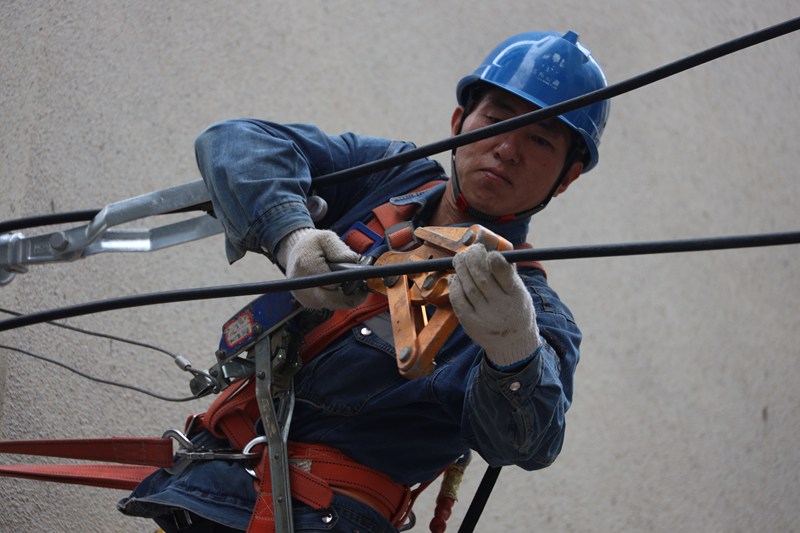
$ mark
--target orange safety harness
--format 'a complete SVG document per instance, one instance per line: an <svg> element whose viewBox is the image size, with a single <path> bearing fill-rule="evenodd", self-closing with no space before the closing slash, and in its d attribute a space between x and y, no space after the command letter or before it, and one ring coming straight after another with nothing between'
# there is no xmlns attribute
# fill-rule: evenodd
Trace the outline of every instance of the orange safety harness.
<svg viewBox="0 0 800 533"><path fill-rule="evenodd" d="M159 468L169 468L176 465L172 439L166 433L163 438L126 438L8 441L0 442L0 453L23 454L111 462L119 464L27 465L0 465L0 476L15 477L127 490L134 490L140 482ZM434 479L413 488L393 481L383 473L360 464L333 448L325 445L288 442L289 482L292 497L316 509L323 509L330 506L334 493L345 495L372 507L398 528L407 521L416 498ZM216 437L228 439L235 450L245 451L257 437L255 427L260 415L253 379L244 379L224 389L206 412L189 418L185 433L190 437L198 431L207 430ZM416 204L398 206L388 202L373 210L373 217L366 225L356 224L342 238L356 252L363 253L384 240L392 251L411 250L419 243L410 220L418 209ZM390 309L390 303L385 294L373 291L362 305L352 309L338 310L304 336L299 356L305 365L337 337L366 320ZM262 451L246 455L257 459L257 465L251 472L255 473L258 495L248 531L275 531L267 446ZM432 532L444 532L465 464L457 464L447 468L437 502L436 515L430 525ZM434 180L411 192L424 190L443 182ZM539 263L527 264L544 271ZM528 243L517 248L529 248Z"/></svg>
<svg viewBox="0 0 800 533"><path fill-rule="evenodd" d="M334 448L319 444L311 444L288 442L291 493L294 498L316 509L323 509L330 506L334 493L340 493L367 504L379 512L396 527L402 525L409 513L414 500L427 484L412 490L408 486L397 483L384 474L354 461ZM255 426L260 417L255 395L255 383L252 379L243 381L224 390L205 413L191 417L187 422L187 434L203 429L220 438L225 438L238 450L242 450L257 437ZM269 454L262 453L255 470L257 479L258 497L248 531L274 531L272 511L273 505L269 471Z"/></svg>

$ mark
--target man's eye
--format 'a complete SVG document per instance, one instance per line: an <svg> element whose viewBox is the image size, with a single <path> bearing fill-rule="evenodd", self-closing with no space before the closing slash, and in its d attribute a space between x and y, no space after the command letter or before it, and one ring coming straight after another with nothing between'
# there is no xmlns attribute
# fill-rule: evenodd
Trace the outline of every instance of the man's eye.
<svg viewBox="0 0 800 533"><path fill-rule="evenodd" d="M485 115L486 120L491 123L493 124L496 123L501 122L502 119L499 118L492 115Z"/></svg>
<svg viewBox="0 0 800 533"><path fill-rule="evenodd" d="M553 147L553 144L547 139L543 137L536 135L532 136L531 135L531 140L537 144L538 144L545 147Z"/></svg>

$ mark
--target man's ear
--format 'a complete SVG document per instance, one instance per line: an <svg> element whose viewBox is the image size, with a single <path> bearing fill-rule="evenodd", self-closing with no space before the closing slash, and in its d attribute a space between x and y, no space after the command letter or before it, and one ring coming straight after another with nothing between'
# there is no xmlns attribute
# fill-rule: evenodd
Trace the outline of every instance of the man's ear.
<svg viewBox="0 0 800 533"><path fill-rule="evenodd" d="M584 166L582 162L578 161L578 162L573 163L563 181L556 191L552 196L555 197L567 190L568 187L580 176L583 171Z"/></svg>
<svg viewBox="0 0 800 533"><path fill-rule="evenodd" d="M458 105L454 110L451 119L451 134L454 136L460 133L462 117L464 112L464 107Z"/></svg>

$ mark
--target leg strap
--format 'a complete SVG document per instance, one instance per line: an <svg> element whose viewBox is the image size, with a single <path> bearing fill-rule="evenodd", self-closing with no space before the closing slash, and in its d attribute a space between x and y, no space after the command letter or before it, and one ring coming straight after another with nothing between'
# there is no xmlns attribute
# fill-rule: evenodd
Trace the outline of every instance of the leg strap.
<svg viewBox="0 0 800 533"><path fill-rule="evenodd" d="M157 467L167 467L173 464L172 439L115 437L108 439L81 439L6 441L0 442L0 453L9 453L100 461L109 461L122 464L84 465L0 465L0 476L21 478L119 489L132 490L146 477L156 471Z"/></svg>

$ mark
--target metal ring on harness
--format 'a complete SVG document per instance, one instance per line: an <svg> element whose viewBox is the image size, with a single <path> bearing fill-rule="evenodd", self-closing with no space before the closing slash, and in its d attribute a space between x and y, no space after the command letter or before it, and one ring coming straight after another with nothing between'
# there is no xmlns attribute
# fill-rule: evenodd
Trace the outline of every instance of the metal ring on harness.
<svg viewBox="0 0 800 533"><path fill-rule="evenodd" d="M260 444L266 443L268 439L266 436L258 436L252 440L246 445L242 451L243 454L247 454L256 446ZM255 471L249 468L245 468L245 470L249 475L255 479L259 478L258 477Z"/></svg>

